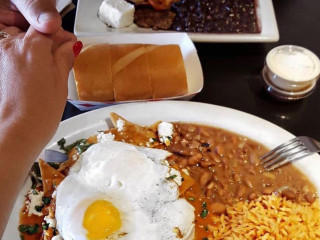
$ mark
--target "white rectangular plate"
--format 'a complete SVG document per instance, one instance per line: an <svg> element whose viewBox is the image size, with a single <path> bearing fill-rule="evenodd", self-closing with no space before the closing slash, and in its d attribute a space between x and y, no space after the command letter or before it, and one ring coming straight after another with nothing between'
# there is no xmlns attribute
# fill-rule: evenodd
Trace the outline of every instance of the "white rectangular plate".
<svg viewBox="0 0 320 240"><path fill-rule="evenodd" d="M140 34L132 33L125 33L123 34L115 34L108 36L92 36L82 37L78 38L84 43L84 48L93 44L103 43L116 44L130 43L153 44L159 45L170 44L175 44L179 45L181 50L187 77L188 93L185 95L162 99L148 99L152 101L157 100L179 99L182 100L188 100L203 89L203 75L200 60L199 60L195 46L186 33L157 33L153 34L149 33ZM68 87L69 91L68 94L68 98L71 103L81 110L90 110L106 106L122 103L126 101L116 102L115 101L109 102L99 102L79 101L73 74L72 71L69 76Z"/></svg>
<svg viewBox="0 0 320 240"><path fill-rule="evenodd" d="M189 37L196 42L275 42L279 40L279 34L275 15L272 0L257 0L257 10L258 22L261 28L261 33L255 34L227 34L205 33L188 33ZM135 24L129 27L118 29L114 29L109 27L100 21L97 15L99 7L103 0L78 0L78 3L75 21L74 32L77 36L100 35L108 35L116 33L126 33L130 32L141 33L151 33L160 32L150 29L146 29L138 27Z"/></svg>

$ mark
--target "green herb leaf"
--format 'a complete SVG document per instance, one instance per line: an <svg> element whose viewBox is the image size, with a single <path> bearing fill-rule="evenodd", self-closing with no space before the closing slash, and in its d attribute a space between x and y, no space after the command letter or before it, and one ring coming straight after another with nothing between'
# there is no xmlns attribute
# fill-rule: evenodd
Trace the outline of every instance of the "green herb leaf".
<svg viewBox="0 0 320 240"><path fill-rule="evenodd" d="M86 139L82 139L78 140L73 143L69 145L65 146L66 142L67 141L63 138L56 143L60 146L60 149L64 151L68 154L74 147L76 147L78 152L81 153L82 153L88 149L89 147L93 145L94 144L89 144Z"/></svg>
<svg viewBox="0 0 320 240"><path fill-rule="evenodd" d="M38 233L38 231L39 225L37 224L33 225L29 225L25 224L26 225L19 225L19 228L18 228L21 233L26 233L30 235L37 233Z"/></svg>
<svg viewBox="0 0 320 240"><path fill-rule="evenodd" d="M66 142L65 138L61 138L57 143L61 150L65 150L65 146Z"/></svg>
<svg viewBox="0 0 320 240"><path fill-rule="evenodd" d="M166 178L168 180L172 180L178 176L176 175L172 175Z"/></svg>
<svg viewBox="0 0 320 240"><path fill-rule="evenodd" d="M207 208L207 203L205 202L202 203L202 208L205 209Z"/></svg>
<svg viewBox="0 0 320 240"><path fill-rule="evenodd" d="M42 229L44 230L48 230L49 226L49 224L47 223L42 223Z"/></svg>
<svg viewBox="0 0 320 240"><path fill-rule="evenodd" d="M207 209L203 209L200 215L202 218L206 218L208 214L208 210Z"/></svg>
<svg viewBox="0 0 320 240"><path fill-rule="evenodd" d="M51 197L43 197L42 200L44 203L44 205L49 205L51 200Z"/></svg>
<svg viewBox="0 0 320 240"><path fill-rule="evenodd" d="M188 200L193 202L194 201L197 199L193 197L189 197L191 198L188 198Z"/></svg>

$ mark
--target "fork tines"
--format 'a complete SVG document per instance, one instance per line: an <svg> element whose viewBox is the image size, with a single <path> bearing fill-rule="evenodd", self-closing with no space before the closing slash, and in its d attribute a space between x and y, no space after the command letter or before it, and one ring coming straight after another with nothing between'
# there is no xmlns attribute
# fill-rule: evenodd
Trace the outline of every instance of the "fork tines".
<svg viewBox="0 0 320 240"><path fill-rule="evenodd" d="M294 138L289 141L285 143L280 145L260 158L261 159L261 163L267 171L270 171L275 169L287 163L292 161L306 156L310 154L310 152L306 146L304 144L299 138Z"/></svg>

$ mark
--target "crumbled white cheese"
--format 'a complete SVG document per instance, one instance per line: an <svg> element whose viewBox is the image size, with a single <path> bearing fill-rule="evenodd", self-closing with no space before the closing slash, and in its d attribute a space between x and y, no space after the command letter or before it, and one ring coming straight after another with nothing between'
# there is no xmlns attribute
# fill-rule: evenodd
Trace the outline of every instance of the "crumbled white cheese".
<svg viewBox="0 0 320 240"><path fill-rule="evenodd" d="M72 160L76 161L78 158L78 154L74 154L72 157Z"/></svg>
<svg viewBox="0 0 320 240"><path fill-rule="evenodd" d="M55 228L56 228L56 219L52 218L49 216L45 216L44 218L45 222L50 226L48 227Z"/></svg>
<svg viewBox="0 0 320 240"><path fill-rule="evenodd" d="M63 239L60 234L55 236L54 236L50 239L53 240L63 240Z"/></svg>
<svg viewBox="0 0 320 240"><path fill-rule="evenodd" d="M170 165L168 161L166 160L164 160L163 162L163 166L164 165L169 167Z"/></svg>
<svg viewBox="0 0 320 240"><path fill-rule="evenodd" d="M183 170L182 168L182 170L185 174L189 176L189 174L188 170L184 168Z"/></svg>
<svg viewBox="0 0 320 240"><path fill-rule="evenodd" d="M52 194L52 198L56 198L57 192L55 189Z"/></svg>
<svg viewBox="0 0 320 240"><path fill-rule="evenodd" d="M100 6L98 13L98 15L101 21L114 28L120 28L128 26L132 24L134 19L134 11L135 9L133 4L131 4L124 0L104 0Z"/></svg>
<svg viewBox="0 0 320 240"><path fill-rule="evenodd" d="M182 178L180 172L173 168L170 168L170 171L167 173L166 178L172 180L179 186L183 185L182 184Z"/></svg>
<svg viewBox="0 0 320 240"><path fill-rule="evenodd" d="M119 132L123 131L125 124L125 123L122 119L118 119L116 123L117 127L117 129Z"/></svg>
<svg viewBox="0 0 320 240"><path fill-rule="evenodd" d="M173 129L173 125L170 123L166 122L162 122L157 126L158 134L160 142L164 143L166 146L170 145L170 143L172 139Z"/></svg>
<svg viewBox="0 0 320 240"><path fill-rule="evenodd" d="M26 201L26 205L28 212L28 216L34 215L41 216L43 215L42 212L38 212L36 209L36 206L43 206L44 203L43 203L42 199L44 194L42 191L38 191L34 189L33 189L29 191L27 197L28 197L28 201Z"/></svg>
<svg viewBox="0 0 320 240"><path fill-rule="evenodd" d="M111 133L106 133L102 132L98 134L97 137L97 141L102 143L105 142L114 141L115 136Z"/></svg>

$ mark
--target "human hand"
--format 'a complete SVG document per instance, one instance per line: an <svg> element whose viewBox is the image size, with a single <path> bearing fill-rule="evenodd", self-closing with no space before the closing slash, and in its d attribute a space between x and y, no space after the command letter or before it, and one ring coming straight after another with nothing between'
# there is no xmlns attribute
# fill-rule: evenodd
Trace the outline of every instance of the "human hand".
<svg viewBox="0 0 320 240"><path fill-rule="evenodd" d="M4 24L8 26L14 26L26 30L28 27L28 23L33 27L39 31L48 34L52 34L56 32L60 29L61 25L61 18L55 7L55 0L0 0L0 23Z"/></svg>
<svg viewBox="0 0 320 240"><path fill-rule="evenodd" d="M41 150L50 139L54 133L61 119L67 96L67 83L68 75L74 60L73 46L76 41L75 36L62 30L51 36L42 34L32 27L25 33L19 32L19 30L13 27L4 29L4 25L0 25L0 30L13 35L14 30L16 35L0 40L0 57L1 61L0 68L0 120L2 129L14 129L13 133L27 138L29 143L33 143L34 152ZM32 134L28 131L32 129Z"/></svg>

